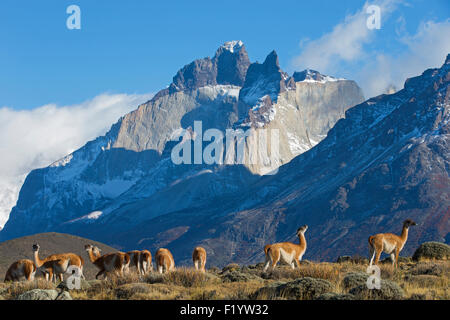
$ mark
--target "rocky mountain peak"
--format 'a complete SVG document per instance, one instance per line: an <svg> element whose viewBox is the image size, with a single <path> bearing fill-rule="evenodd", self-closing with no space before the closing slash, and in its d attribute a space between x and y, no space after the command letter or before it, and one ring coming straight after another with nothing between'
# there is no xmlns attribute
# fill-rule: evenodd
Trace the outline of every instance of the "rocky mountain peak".
<svg viewBox="0 0 450 320"><path fill-rule="evenodd" d="M177 72L177 74L173 77L173 81L169 88L158 94L157 97L173 92L194 90L206 86L212 86L220 84L242 86L250 63L247 52L242 41L228 41L218 48L213 58L207 57L202 59L198 59L185 66Z"/></svg>
<svg viewBox="0 0 450 320"><path fill-rule="evenodd" d="M257 104L261 104L266 107L277 101L279 94L289 89L295 89L295 84L292 79L280 67L277 52L274 50L269 53L264 62L261 64L257 62L250 65L248 69L246 78L242 89L241 89L239 98L241 103L239 109L239 118L247 117L249 109Z"/></svg>
<svg viewBox="0 0 450 320"><path fill-rule="evenodd" d="M224 51L227 51L231 53L236 53L240 51L240 50L244 48L245 51L245 48L244 43L240 40L236 40L232 41L228 41L219 47L216 53L216 56Z"/></svg>
<svg viewBox="0 0 450 320"><path fill-rule="evenodd" d="M294 72L293 77L294 81L297 82L321 82L323 83L329 81L333 81L344 80L346 79L339 78L339 79L334 77L321 74L320 72L315 70L310 69L306 69L300 72Z"/></svg>

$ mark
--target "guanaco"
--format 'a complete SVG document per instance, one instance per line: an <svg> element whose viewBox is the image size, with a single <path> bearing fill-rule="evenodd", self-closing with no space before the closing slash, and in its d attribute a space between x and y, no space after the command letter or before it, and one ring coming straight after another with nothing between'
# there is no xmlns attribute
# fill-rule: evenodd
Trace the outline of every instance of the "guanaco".
<svg viewBox="0 0 450 320"><path fill-rule="evenodd" d="M85 249L87 252L90 260L99 270L96 276L96 280L99 276L104 275L104 279L107 279L107 273L115 273L123 276L125 271L127 270L130 263L130 258L128 254L121 252L117 252L101 255L101 250L97 247L90 244L85 245Z"/></svg>
<svg viewBox="0 0 450 320"><path fill-rule="evenodd" d="M193 261L195 269L200 271L205 272L206 259L207 253L206 255L206 250L202 247L196 247L193 252Z"/></svg>
<svg viewBox="0 0 450 320"><path fill-rule="evenodd" d="M152 263L152 256L150 251L148 250L142 250L140 256L140 267L142 274L146 275L145 274L152 271L153 266Z"/></svg>
<svg viewBox="0 0 450 320"><path fill-rule="evenodd" d="M49 256L42 260L39 257L39 251L40 247L39 244L34 244L32 248L34 253L34 261L37 267L44 272L46 280L56 282L56 278L59 277L60 281L63 281L63 274L67 272L69 266L74 266L80 268L80 276L85 279L83 272L84 259L80 256L76 254L72 253L54 254Z"/></svg>
<svg viewBox="0 0 450 320"><path fill-rule="evenodd" d="M288 242L284 242L265 245L264 250L266 259L264 269L265 272L271 263L272 271L281 259L288 264L291 265L292 269L295 269L295 266L300 267L299 261L301 260L306 250L306 240L304 235L309 226L305 225L297 229L296 235L299 237L299 244L296 244Z"/></svg>
<svg viewBox="0 0 450 320"><path fill-rule="evenodd" d="M164 248L159 248L161 249L158 249L155 255L155 260L157 265L157 269L159 273L162 273L174 270L175 266L174 260L172 255L170 251L169 250Z"/></svg>
<svg viewBox="0 0 450 320"><path fill-rule="evenodd" d="M382 252L390 254L393 266L398 267L398 259L399 253L403 248L407 240L408 236L408 230L410 226L415 226L416 224L412 219L408 219L403 222L402 232L400 236L390 233L382 233L370 236L368 240L369 244L369 249L371 258L370 263L371 267L375 257L375 264L378 264L379 259Z"/></svg>
<svg viewBox="0 0 450 320"><path fill-rule="evenodd" d="M141 251L137 250L131 250L133 251L128 251L127 254L128 254L130 258L130 262L129 266L132 267L132 266L136 267L138 274L141 274Z"/></svg>
<svg viewBox="0 0 450 320"><path fill-rule="evenodd" d="M26 280L30 281L34 280L35 275L37 268L34 262L28 259L21 259L11 264L6 273L4 282L11 281L20 281L20 277L25 277Z"/></svg>

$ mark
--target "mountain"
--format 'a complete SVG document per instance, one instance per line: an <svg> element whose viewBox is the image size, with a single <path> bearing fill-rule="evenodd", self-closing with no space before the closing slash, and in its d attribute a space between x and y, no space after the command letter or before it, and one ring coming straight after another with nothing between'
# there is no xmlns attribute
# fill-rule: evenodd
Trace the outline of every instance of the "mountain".
<svg viewBox="0 0 450 320"><path fill-rule="evenodd" d="M162 241L163 236L178 255L187 258L190 246L199 243L206 247L217 264L224 264L230 261L245 263L262 261L264 254L262 249L265 244L276 241L296 241L294 234L299 225L308 224L306 259L334 259L340 255L367 254L367 240L369 235L381 232L400 233L403 220L410 218L417 222L418 226L411 228L408 241L401 254L410 255L420 242L433 240L449 242L450 220L449 138L450 128L450 54L441 68L426 70L422 75L407 80L403 89L394 94L375 97L346 111L345 118L338 121L324 140L314 147L280 168L276 175L264 176L233 195L199 208L185 210L149 220L130 232L129 237L145 230L154 230L155 235L147 241ZM175 240L172 234L178 230L184 230Z"/></svg>
<svg viewBox="0 0 450 320"><path fill-rule="evenodd" d="M34 260L32 245L36 243L40 244L40 257L42 258L55 253L60 253L71 252L80 255L84 260L84 275L89 279L94 278L98 270L89 260L89 258L84 248L84 244L92 244L100 248L103 253L115 252L117 250L102 243L87 239L67 234L51 232L49 233L44 233L18 238L0 243L0 275L3 277L11 264L16 261L22 259L27 259Z"/></svg>
<svg viewBox="0 0 450 320"><path fill-rule="evenodd" d="M196 60L180 69L169 86L132 112L123 116L105 135L89 142L85 146L45 168L34 170L28 175L20 192L18 201L0 235L1 241L39 232L55 231L75 234L101 241L120 249L155 248L160 245L171 246L185 236L197 242L211 238L220 230L210 226L191 236L192 225L182 223L208 222L212 219L224 219L230 213L254 206L277 190L269 184L261 189L256 187L273 180L260 176L280 170L272 179L284 176L284 168L300 155L316 147L339 120L346 117L346 111L364 100L361 90L354 81L323 75L315 71L311 78L308 70L290 76L281 70L276 52L271 52L263 63L250 62L244 44L240 41L230 41L219 47L214 56ZM171 159L173 148L179 144L204 147L209 143L202 141L202 133L211 127L223 132L227 129L248 131L243 146L245 160L241 164L215 163L175 164ZM269 155L272 151L272 144L262 144L257 141L263 132L279 131L279 157L264 156L261 163L252 163L251 156L256 151ZM226 151L234 152L234 142ZM198 133L198 121L203 129Z"/></svg>

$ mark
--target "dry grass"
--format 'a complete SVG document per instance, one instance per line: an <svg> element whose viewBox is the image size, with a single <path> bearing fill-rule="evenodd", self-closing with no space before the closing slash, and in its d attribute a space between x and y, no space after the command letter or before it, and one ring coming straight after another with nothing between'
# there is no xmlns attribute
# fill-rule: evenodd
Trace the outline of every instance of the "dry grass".
<svg viewBox="0 0 450 320"><path fill-rule="evenodd" d="M140 276L133 272L123 277L111 276L106 280L91 280L83 283L83 289L69 292L74 299L104 300L119 299L148 300L169 300L173 299L200 300L226 299L233 300L250 299L261 288L276 284L283 283L306 277L327 280L333 285L333 292L340 294L348 293L349 289L342 286L343 278L350 272L365 273L367 265L346 262L342 263L316 263L302 264L300 268L293 270L286 266L279 266L275 270L264 273L259 266L239 267L233 266L233 271L252 275L246 282L225 282L220 273L216 272L201 273L191 268L179 268L172 272L163 275L153 272L145 276ZM403 290L405 299L450 299L450 261L438 262L401 262L399 269L395 269L389 264L380 264L381 279L396 282ZM31 282L24 282L9 284L0 284L0 295L5 299L14 299L23 292L37 288L44 289L51 289L55 286L41 279ZM282 299L282 297L271 297L270 298Z"/></svg>

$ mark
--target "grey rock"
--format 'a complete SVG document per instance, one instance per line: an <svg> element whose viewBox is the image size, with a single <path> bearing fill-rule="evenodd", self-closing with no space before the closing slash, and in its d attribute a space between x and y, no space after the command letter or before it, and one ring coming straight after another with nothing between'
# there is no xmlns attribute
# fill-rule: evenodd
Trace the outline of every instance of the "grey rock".
<svg viewBox="0 0 450 320"><path fill-rule="evenodd" d="M23 293L17 297L17 300L72 300L72 299L69 293L65 291L60 294L57 290L47 289L49 290L39 289L34 289Z"/></svg>

